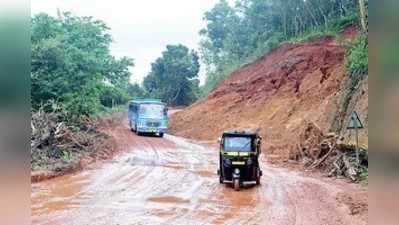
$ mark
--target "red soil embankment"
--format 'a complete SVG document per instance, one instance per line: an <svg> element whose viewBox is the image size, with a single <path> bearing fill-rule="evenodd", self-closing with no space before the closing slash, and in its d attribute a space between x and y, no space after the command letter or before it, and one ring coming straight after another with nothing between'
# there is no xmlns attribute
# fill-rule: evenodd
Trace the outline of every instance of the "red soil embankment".
<svg viewBox="0 0 399 225"><path fill-rule="evenodd" d="M265 144L263 146L270 157L287 159L291 151L298 146L298 135L303 127L304 122L311 121L321 128L322 132L328 132L334 119L339 103L341 93L345 79L345 50L331 37L325 37L305 43L294 44L290 43L284 43L279 47L252 63L244 66L234 72L206 97L180 112L171 116L170 127L173 134L190 138L204 140L216 140L223 130L234 128L259 128ZM342 35L345 37L353 38L352 31L347 29Z"/></svg>

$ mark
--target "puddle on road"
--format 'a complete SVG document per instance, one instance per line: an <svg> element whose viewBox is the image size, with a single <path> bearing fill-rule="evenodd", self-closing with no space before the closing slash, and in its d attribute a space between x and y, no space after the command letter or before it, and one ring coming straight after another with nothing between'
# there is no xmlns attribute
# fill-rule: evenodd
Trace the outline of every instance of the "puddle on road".
<svg viewBox="0 0 399 225"><path fill-rule="evenodd" d="M202 177L211 177L215 176L216 173L212 172L208 170L202 170L200 171L196 171L195 173Z"/></svg>
<svg viewBox="0 0 399 225"><path fill-rule="evenodd" d="M181 203L190 203L190 200L181 198L174 196L162 196L158 197L151 197L147 199L148 201L160 203Z"/></svg>
<svg viewBox="0 0 399 225"><path fill-rule="evenodd" d="M75 202L76 198L82 199L85 197L81 195L81 191L88 183L88 175L84 173L81 173L77 175L71 174L72 175L67 175L32 185L32 190L34 190L31 197L32 213L34 215L38 215L61 210L65 210L78 207L80 202Z"/></svg>

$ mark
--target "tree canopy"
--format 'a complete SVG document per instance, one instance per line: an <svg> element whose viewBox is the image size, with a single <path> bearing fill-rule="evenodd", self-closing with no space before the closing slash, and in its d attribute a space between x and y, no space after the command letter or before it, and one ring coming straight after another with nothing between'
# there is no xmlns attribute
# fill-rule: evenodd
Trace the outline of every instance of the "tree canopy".
<svg viewBox="0 0 399 225"><path fill-rule="evenodd" d="M143 85L149 96L161 98L165 102L171 105L188 105L197 99L199 81L198 78L198 74L200 66L199 63L199 58L197 53L180 44L178 45L167 45L165 50L162 54L151 66L151 70L144 80Z"/></svg>
<svg viewBox="0 0 399 225"><path fill-rule="evenodd" d="M133 66L133 60L126 57L118 59L112 56L109 49L112 39L108 33L109 29L104 22L88 17L79 17L67 12L60 15L56 18L43 13L34 16L31 20L31 101L34 108L49 101L56 101L66 107L72 116L91 115L99 110L102 104L109 107L110 98L122 102L127 101L127 89L130 76L129 67Z"/></svg>

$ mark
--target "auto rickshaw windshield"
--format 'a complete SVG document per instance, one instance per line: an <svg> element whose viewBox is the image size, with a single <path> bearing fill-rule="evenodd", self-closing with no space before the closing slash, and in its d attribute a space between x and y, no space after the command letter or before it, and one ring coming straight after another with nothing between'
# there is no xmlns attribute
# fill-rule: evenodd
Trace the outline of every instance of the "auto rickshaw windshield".
<svg viewBox="0 0 399 225"><path fill-rule="evenodd" d="M224 150L227 151L243 151L247 152L251 151L251 143L252 141L250 137L225 137L224 140Z"/></svg>

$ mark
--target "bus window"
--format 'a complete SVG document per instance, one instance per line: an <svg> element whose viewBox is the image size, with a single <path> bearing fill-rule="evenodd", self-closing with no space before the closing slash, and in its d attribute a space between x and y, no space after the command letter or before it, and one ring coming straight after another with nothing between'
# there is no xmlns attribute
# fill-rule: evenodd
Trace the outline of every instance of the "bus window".
<svg viewBox="0 0 399 225"><path fill-rule="evenodd" d="M161 118L159 117L164 117L164 108L166 108L162 105L156 104L141 104L139 108L139 114L142 115L152 117L156 117Z"/></svg>

